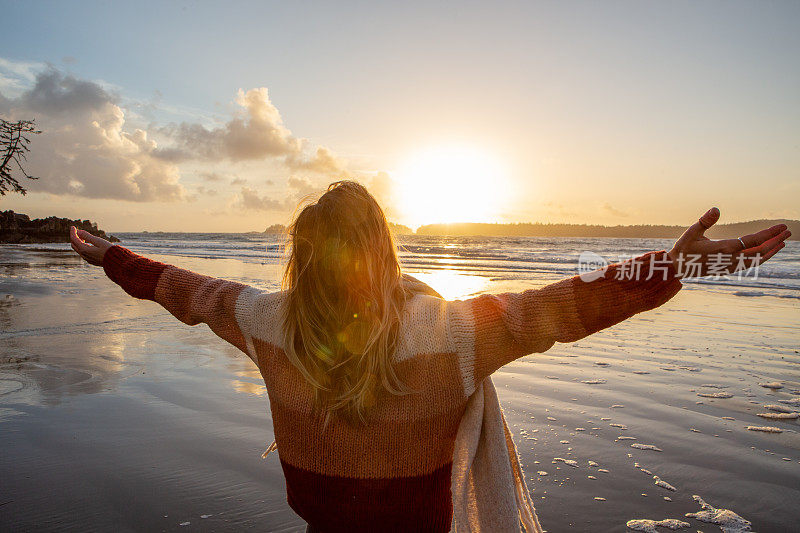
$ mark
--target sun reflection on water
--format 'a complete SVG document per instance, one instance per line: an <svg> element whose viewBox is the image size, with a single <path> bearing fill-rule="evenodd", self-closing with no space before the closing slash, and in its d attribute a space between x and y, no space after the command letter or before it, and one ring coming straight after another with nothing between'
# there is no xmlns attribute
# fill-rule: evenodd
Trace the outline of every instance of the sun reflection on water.
<svg viewBox="0 0 800 533"><path fill-rule="evenodd" d="M445 299L449 300L462 299L474 295L487 289L489 283L489 279L485 277L472 275L452 270L434 270L425 272L415 272L412 275L421 281L429 285L442 295Z"/></svg>

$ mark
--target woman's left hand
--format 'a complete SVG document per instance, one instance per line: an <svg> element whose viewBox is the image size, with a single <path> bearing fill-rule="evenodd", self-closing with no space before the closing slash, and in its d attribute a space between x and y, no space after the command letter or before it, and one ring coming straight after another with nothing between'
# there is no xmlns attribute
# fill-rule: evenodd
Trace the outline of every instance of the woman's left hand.
<svg viewBox="0 0 800 533"><path fill-rule="evenodd" d="M693 225L686 230L668 253L680 277L698 277L708 275L719 275L730 274L752 267L756 267L769 259L786 245L784 241L792 235L785 224L780 224L740 238L719 240L711 240L704 236L704 232L717 222L720 216L719 210L715 207L710 209Z"/></svg>
<svg viewBox="0 0 800 533"><path fill-rule="evenodd" d="M89 263L96 266L102 266L104 254L113 245L108 241L83 230L78 230L71 225L70 234L71 248Z"/></svg>

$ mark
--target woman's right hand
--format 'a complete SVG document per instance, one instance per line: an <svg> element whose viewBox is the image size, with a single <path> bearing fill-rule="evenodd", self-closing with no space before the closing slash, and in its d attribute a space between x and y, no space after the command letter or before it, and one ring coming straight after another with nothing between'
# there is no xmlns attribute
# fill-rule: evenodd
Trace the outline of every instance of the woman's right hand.
<svg viewBox="0 0 800 533"><path fill-rule="evenodd" d="M78 230L73 226L70 227L70 240L72 249L90 264L97 266L102 266L104 256L106 251L113 245L109 241L93 235L85 230Z"/></svg>
<svg viewBox="0 0 800 533"><path fill-rule="evenodd" d="M695 224L688 228L675 244L668 254L681 277L694 277L712 274L728 274L761 264L766 261L785 246L784 241L792 235L785 224L779 224L755 233L734 239L710 240L703 233L718 221L721 212L714 206L706 212ZM690 259L694 265L695 270L690 270Z"/></svg>

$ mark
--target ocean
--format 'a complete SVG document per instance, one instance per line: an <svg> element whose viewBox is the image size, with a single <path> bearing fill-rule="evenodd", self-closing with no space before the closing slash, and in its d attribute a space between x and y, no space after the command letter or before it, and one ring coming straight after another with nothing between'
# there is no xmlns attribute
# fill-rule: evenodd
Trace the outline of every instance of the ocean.
<svg viewBox="0 0 800 533"><path fill-rule="evenodd" d="M486 277L492 280L550 282L578 274L580 254L591 251L610 262L629 258L653 250L670 249L674 241L667 239L504 237L439 237L406 235L398 237L398 251L402 267L411 273L444 271L466 275ZM209 259L229 259L249 263L280 265L283 258L284 240L282 236L245 233L119 233L120 243L138 253ZM800 299L800 241L788 241L785 248L767 263L738 275L716 278L687 279L685 283L689 288L724 292L743 297L770 296ZM48 248L69 248L66 244L44 245ZM455 295L462 298L472 294L467 293ZM39 250L43 245L29 245Z"/></svg>

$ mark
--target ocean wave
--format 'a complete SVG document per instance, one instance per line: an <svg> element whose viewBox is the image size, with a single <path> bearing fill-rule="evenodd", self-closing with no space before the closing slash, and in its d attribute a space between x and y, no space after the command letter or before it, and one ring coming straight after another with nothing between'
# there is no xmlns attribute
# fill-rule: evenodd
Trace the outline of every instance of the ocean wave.
<svg viewBox="0 0 800 533"><path fill-rule="evenodd" d="M450 270L499 279L553 280L578 274L578 258L582 252L590 251L613 263L652 250L666 249L672 244L669 239L565 238L520 237L455 237L399 236L398 254L403 267L412 270ZM234 259L248 263L274 264L280 262L284 255L285 240L284 236L256 234L179 233L124 233L116 235L123 240L122 244L140 253L210 259ZM684 280L695 287L706 286L715 290L726 289L744 296L761 291L787 291L792 294L800 290L800 243L787 243L786 251L759 268L757 278L751 273L741 278L713 280L708 278Z"/></svg>

